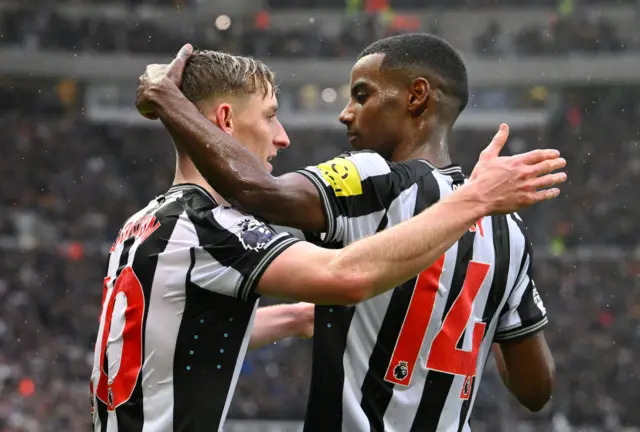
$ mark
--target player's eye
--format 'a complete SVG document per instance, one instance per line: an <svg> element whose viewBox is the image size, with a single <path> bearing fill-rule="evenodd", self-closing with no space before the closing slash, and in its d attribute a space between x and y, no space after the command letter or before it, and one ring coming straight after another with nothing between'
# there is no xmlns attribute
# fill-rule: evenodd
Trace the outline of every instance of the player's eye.
<svg viewBox="0 0 640 432"><path fill-rule="evenodd" d="M270 115L266 117L268 118L267 119L268 123L272 124L275 121L276 115Z"/></svg>
<svg viewBox="0 0 640 432"><path fill-rule="evenodd" d="M355 101L359 104L364 104L366 101L368 96L366 93L362 92L359 92L354 95L354 97Z"/></svg>

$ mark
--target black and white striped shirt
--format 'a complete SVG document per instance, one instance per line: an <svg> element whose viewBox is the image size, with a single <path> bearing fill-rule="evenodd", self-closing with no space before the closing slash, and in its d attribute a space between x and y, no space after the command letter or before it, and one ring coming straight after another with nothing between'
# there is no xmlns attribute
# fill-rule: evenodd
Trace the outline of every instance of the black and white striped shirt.
<svg viewBox="0 0 640 432"><path fill-rule="evenodd" d="M516 215L484 217L433 265L416 278L393 290L352 307L316 307L313 368L310 396L304 431L387 432L454 432L469 431L469 417L481 376L493 342L501 342L534 334L547 325L546 312L532 278L532 257L522 220ZM326 245L341 247L408 219L454 191L466 181L459 167L453 165L443 169L436 169L426 161L391 164L375 153L362 152L350 154L302 171L320 190L328 221L328 231L314 240Z"/></svg>
<svg viewBox="0 0 640 432"><path fill-rule="evenodd" d="M298 240L285 233L277 234L261 221L231 208L217 205L211 195L198 186L185 184L173 187L127 221L110 252L103 294L103 301L90 384L95 432L209 432L219 430L225 419L248 344L258 299L255 288L264 270L283 251Z"/></svg>

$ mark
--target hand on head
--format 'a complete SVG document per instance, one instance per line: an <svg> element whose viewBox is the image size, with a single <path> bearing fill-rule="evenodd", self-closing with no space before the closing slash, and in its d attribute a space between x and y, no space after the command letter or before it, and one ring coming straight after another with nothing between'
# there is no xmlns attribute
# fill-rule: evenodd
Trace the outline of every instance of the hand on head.
<svg viewBox="0 0 640 432"><path fill-rule="evenodd" d="M169 86L180 87L184 70L187 62L193 51L193 47L189 44L185 44L179 51L177 55L170 64L152 64L147 66L144 74L139 77L139 84L137 89L136 106L139 112L145 117L154 120L158 118L155 111L156 105L154 102L154 93L165 89Z"/></svg>

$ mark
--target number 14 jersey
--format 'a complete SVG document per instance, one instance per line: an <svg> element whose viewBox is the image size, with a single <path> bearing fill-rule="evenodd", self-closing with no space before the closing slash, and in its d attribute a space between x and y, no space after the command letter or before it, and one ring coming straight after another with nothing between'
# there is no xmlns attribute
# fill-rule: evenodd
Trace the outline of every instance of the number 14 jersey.
<svg viewBox="0 0 640 432"><path fill-rule="evenodd" d="M352 307L324 306L316 308L312 381L304 431L387 432L441 432L469 431L469 416L492 344L534 335L547 325L546 312L532 278L532 254L522 221L516 213L505 216L492 216L481 219L431 267L396 289ZM326 246L341 247L408 219L451 193L466 181L462 171L454 165L438 170L422 159L394 165L373 152L352 153L323 164L300 171L316 185L322 198L328 220L326 233L306 237Z"/></svg>

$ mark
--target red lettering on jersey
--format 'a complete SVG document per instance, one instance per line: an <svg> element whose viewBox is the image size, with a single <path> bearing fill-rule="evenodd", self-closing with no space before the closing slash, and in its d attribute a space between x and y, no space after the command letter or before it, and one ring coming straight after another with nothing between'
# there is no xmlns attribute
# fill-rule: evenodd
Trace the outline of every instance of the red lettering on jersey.
<svg viewBox="0 0 640 432"><path fill-rule="evenodd" d="M99 313L98 320L100 323L102 313L104 309L104 306L106 297L108 290L108 284L111 279L111 277L105 277L103 283L103 287L101 303L102 307L100 312Z"/></svg>
<svg viewBox="0 0 640 432"><path fill-rule="evenodd" d="M152 234L156 229L160 227L160 223L156 219L155 215L147 215L137 221L129 221L121 230L118 237L110 249L110 253L114 252L116 247L131 237L135 237L142 242Z"/></svg>
<svg viewBox="0 0 640 432"><path fill-rule="evenodd" d="M433 310L446 255L442 255L431 267L419 274L413 292L401 331L398 337L394 351L385 376L386 381L406 386L410 383L413 372Z"/></svg>
<svg viewBox="0 0 640 432"><path fill-rule="evenodd" d="M468 398L471 392L473 380L476 374L477 358L486 327L486 323L480 322L473 323L471 350L458 349L457 345L470 321L475 299L490 270L490 264L469 261L466 276L460 293L443 319L439 330L426 354L426 368L453 375L464 376L465 381L460 398ZM424 337L430 323L444 263L444 255L434 265L419 275L412 297L385 376L386 381L408 387L421 350Z"/></svg>
<svg viewBox="0 0 640 432"><path fill-rule="evenodd" d="M481 217L469 230L469 232L476 232L476 231L481 235L479 236L484 237L484 231L482 226L482 222L484 218L485 217Z"/></svg>
<svg viewBox="0 0 640 432"><path fill-rule="evenodd" d="M473 324L472 351L458 350L457 345L471 317L473 303L490 269L490 264L469 261L467 272L461 292L452 305L442 324L442 328L449 331L440 331L433 341L427 366L428 368L458 375L469 377L475 376L477 356L485 330L486 324L481 322L477 322Z"/></svg>
<svg viewBox="0 0 640 432"><path fill-rule="evenodd" d="M145 308L145 301L143 289L136 275L131 267L125 267L116 280L109 301L102 305L105 310L105 319L101 341L96 345L95 349L98 353L99 380L94 390L97 398L107 405L107 409L111 411L129 400L135 388L142 366L142 354L143 320ZM126 297L126 308L124 312L125 325L121 335L122 345L120 356L120 366L115 376L108 376L105 372L104 360L107 349L116 299L120 292Z"/></svg>

